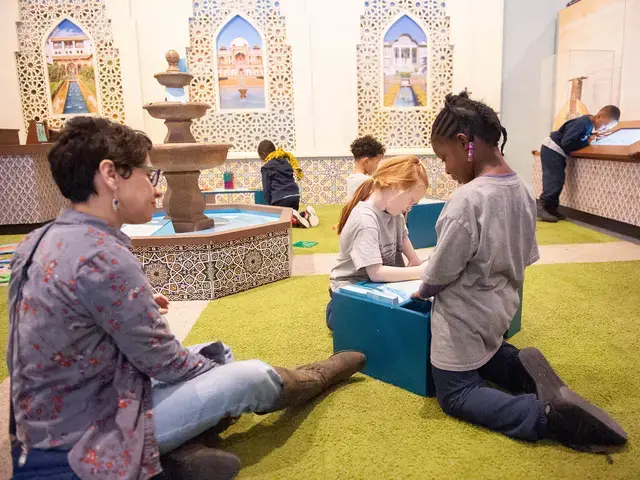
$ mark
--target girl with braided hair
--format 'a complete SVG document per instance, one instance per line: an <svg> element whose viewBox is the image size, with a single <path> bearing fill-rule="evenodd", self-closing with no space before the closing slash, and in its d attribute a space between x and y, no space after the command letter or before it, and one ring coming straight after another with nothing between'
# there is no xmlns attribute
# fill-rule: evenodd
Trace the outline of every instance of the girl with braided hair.
<svg viewBox="0 0 640 480"><path fill-rule="evenodd" d="M423 271L421 288L413 298L434 298L431 320L432 337L431 358L437 399L446 414L529 442L550 437L576 449L606 453L606 446L621 445L627 441L626 433L610 416L575 393L562 382L540 351L534 348L517 349L502 339L519 306L519 289L523 286L525 268L540 259L535 237L536 221L536 202L520 178L505 161L502 152L508 136L496 113L485 104L470 99L467 91L457 95L447 95L445 106L433 123L431 140L435 153L445 164L446 172L462 185L454 191L442 212L436 226L438 242ZM490 388L487 382L497 385L500 389Z"/></svg>

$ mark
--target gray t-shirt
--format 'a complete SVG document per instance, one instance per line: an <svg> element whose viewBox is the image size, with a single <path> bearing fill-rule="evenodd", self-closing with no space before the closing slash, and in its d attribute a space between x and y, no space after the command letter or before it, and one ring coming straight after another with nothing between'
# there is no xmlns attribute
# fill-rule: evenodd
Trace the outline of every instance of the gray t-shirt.
<svg viewBox="0 0 640 480"><path fill-rule="evenodd" d="M523 284L525 267L537 261L539 256L535 235L536 225L536 205L534 199L520 178L515 174L479 177L455 190L443 210L436 224L438 243L426 265L422 279L428 285L448 285L435 296L431 321L432 338L431 349L431 362L437 368L450 371L467 371L480 368L489 361L502 344L503 336L519 306L518 290Z"/></svg>
<svg viewBox="0 0 640 480"><path fill-rule="evenodd" d="M351 213L339 238L340 249L336 266L332 269L330 277L330 285L333 292L341 286L370 280L366 271L367 266L382 264L386 266L405 266L404 260L402 256L402 246L406 232L403 215L394 216L384 212L365 201L358 203Z"/></svg>
<svg viewBox="0 0 640 480"><path fill-rule="evenodd" d="M370 177L363 173L353 173L347 177L347 202L353 197L355 193L362 183Z"/></svg>

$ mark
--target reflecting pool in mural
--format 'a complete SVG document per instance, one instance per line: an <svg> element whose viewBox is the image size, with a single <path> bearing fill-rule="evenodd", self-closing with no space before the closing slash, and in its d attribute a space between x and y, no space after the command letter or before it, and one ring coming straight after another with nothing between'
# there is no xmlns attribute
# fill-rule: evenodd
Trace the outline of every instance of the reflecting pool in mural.
<svg viewBox="0 0 640 480"><path fill-rule="evenodd" d="M383 49L384 107L406 108L426 107L428 103L427 94L428 54L427 36L417 23L405 15L396 21L387 31L384 37Z"/></svg>
<svg viewBox="0 0 640 480"><path fill-rule="evenodd" d="M44 49L44 53L47 65L52 111L54 115L94 113L98 111L97 92L95 76L94 47L89 37L76 25L68 19L63 19L47 38Z"/></svg>
<svg viewBox="0 0 640 480"><path fill-rule="evenodd" d="M240 16L234 16L223 28L217 38L216 47L219 88L220 109L258 109L265 108L264 47L262 39L257 30L246 20Z"/></svg>

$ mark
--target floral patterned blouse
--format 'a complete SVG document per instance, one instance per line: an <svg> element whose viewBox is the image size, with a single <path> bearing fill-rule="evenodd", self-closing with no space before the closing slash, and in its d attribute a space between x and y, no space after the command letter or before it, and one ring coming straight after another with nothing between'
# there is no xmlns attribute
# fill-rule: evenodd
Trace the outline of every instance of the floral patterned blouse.
<svg viewBox="0 0 640 480"><path fill-rule="evenodd" d="M68 459L75 473L82 479L147 479L160 473L159 451L156 443L150 377L169 383L188 380L214 367L215 362L185 349L170 331L153 298L153 292L136 257L129 251L130 239L119 230L92 216L65 208L45 234L37 248L20 299L17 291L25 272L23 268L43 229L32 232L17 249L12 262L12 277L9 290L10 314L9 346L7 356L11 377L12 395L18 440L29 448L69 450Z"/></svg>

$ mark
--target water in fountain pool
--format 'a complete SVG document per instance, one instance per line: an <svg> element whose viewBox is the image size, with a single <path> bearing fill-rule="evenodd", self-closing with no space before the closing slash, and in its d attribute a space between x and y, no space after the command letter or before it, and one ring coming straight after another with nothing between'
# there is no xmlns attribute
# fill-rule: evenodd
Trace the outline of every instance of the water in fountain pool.
<svg viewBox="0 0 640 480"><path fill-rule="evenodd" d="M263 225L269 223L279 220L281 214L238 209L230 209L226 210L207 210L203 213L214 220L215 224L214 228L203 230L196 232L189 232L185 234L200 234L217 233L240 228L244 228ZM140 225L123 225L122 230L127 235L132 238L138 237L159 236L175 236L186 235L179 233L175 233L171 220L166 218L164 213L160 212L155 214L151 222Z"/></svg>

